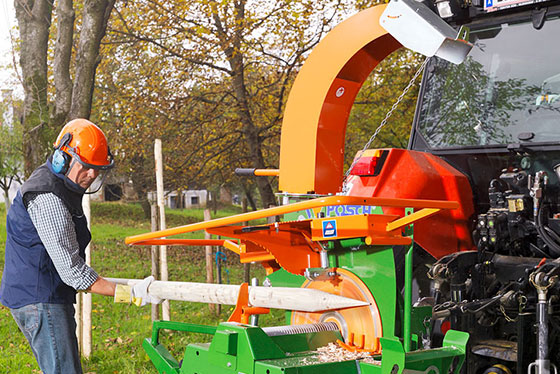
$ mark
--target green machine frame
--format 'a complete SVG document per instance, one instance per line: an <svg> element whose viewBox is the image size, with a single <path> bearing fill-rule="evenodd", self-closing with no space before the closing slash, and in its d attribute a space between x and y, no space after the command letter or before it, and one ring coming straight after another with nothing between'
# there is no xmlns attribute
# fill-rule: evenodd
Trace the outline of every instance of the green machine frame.
<svg viewBox="0 0 560 374"><path fill-rule="evenodd" d="M404 264L404 293L397 292L397 275L392 245L366 245L363 238L332 240L327 247L330 267L345 269L353 273L364 282L376 300L380 313L384 334L380 339L382 354L373 356L371 360L352 360L329 362L322 362L316 349L342 338L340 331L325 331L301 332L270 336L261 327L231 322L220 323L217 327L177 322L154 321L152 336L144 340L143 347L159 373L176 374L274 374L311 374L326 373L339 374L458 374L465 358L469 334L464 332L449 330L446 334L441 348L422 349L420 342L422 335L430 333L431 307L412 307L413 244L406 245ZM210 343L192 343L187 346L182 362L174 358L160 342L159 336L162 329L212 335ZM307 278L280 269L267 276L272 287L300 287ZM413 223L404 228L403 235L413 238ZM371 214L383 214L381 207L376 207ZM415 211L411 208L406 208L405 215L410 215Z"/></svg>

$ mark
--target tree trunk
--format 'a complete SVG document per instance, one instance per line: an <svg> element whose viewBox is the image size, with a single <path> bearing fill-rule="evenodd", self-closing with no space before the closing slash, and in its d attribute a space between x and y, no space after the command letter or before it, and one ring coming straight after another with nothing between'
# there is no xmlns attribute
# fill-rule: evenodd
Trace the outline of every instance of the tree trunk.
<svg viewBox="0 0 560 374"><path fill-rule="evenodd" d="M148 177L147 172L155 170L147 164L146 160L136 155L133 160L134 167L129 176L132 181L134 190L136 194L143 210L145 219L150 219L151 215L151 205L148 199L148 191L155 191L155 187L153 181L153 179Z"/></svg>
<svg viewBox="0 0 560 374"><path fill-rule="evenodd" d="M239 53L235 53L229 58L233 73L233 86L237 102L237 110L243 124L243 132L246 140L249 146L249 151L251 156L253 167L259 169L267 168L264 159L262 151L262 142L258 134L258 130L254 124L249 107L245 82L243 56ZM275 203L274 193L271 185L266 177L257 177L256 182L262 202L264 208Z"/></svg>
<svg viewBox="0 0 560 374"><path fill-rule="evenodd" d="M47 102L47 51L53 4L51 0L28 0L24 1L15 1L16 16L19 28L21 41L20 56L20 64L22 69L24 93L23 126L24 172L26 179L37 166L44 162L45 132L49 114Z"/></svg>
<svg viewBox="0 0 560 374"><path fill-rule="evenodd" d="M72 0L59 0L58 6L56 10L58 19L57 34L57 40L54 57L55 61L54 67L55 101L53 114L51 118L51 122L54 127L60 127L66 122L68 114L70 110L72 99L72 82L70 74L70 65L72 53L73 34L75 14L73 9Z"/></svg>
<svg viewBox="0 0 560 374"><path fill-rule="evenodd" d="M218 31L221 47L229 63L231 70L232 83L237 104L236 110L243 126L243 132L245 140L248 144L253 166L259 169L266 168L262 151L262 143L258 133L258 129L255 125L251 114L245 82L245 73L244 58L241 49L241 43L244 37L245 13L245 0L239 0L234 2L236 22L236 27L231 36L228 35L224 29L218 13L214 6L214 22ZM256 180L263 207L267 207L275 202L273 190L267 178L260 177Z"/></svg>
<svg viewBox="0 0 560 374"><path fill-rule="evenodd" d="M250 191L248 191L246 197L247 195L247 199L253 211L254 211L258 210L257 206L253 197Z"/></svg>
<svg viewBox="0 0 560 374"><path fill-rule="evenodd" d="M144 215L145 218L149 218L151 213L151 207L148 199L146 198L140 198L140 204L142 208Z"/></svg>
<svg viewBox="0 0 560 374"><path fill-rule="evenodd" d="M244 212L245 210L246 212L247 202L251 205L252 210L255 211L257 210L257 207L252 195L251 190L247 187L245 183L242 183L242 186L245 196L243 199Z"/></svg>
<svg viewBox="0 0 560 374"><path fill-rule="evenodd" d="M183 191L180 187L178 190L177 188L177 209L184 209L185 207L183 196Z"/></svg>
<svg viewBox="0 0 560 374"><path fill-rule="evenodd" d="M254 168L259 169L266 169L267 165L265 164L262 149L262 143L258 134L255 134L256 130L254 126L248 131L247 140L248 140ZM258 190L261 197L263 208L269 207L271 205L276 205L274 193L271 185L269 182L268 177L257 177L256 180Z"/></svg>
<svg viewBox="0 0 560 374"><path fill-rule="evenodd" d="M86 0L84 5L82 29L80 35L76 57L76 70L72 94L72 101L69 115L69 119L90 117L95 77L95 70L100 61L99 56L99 49L101 41L105 33L110 14L114 6L115 0Z"/></svg>
<svg viewBox="0 0 560 374"><path fill-rule="evenodd" d="M34 169L45 160L46 155L50 152L53 139L66 120L80 117L85 118L90 117L96 66L99 62L99 46L105 32L110 14L113 8L115 0L85 0L83 6L82 26L75 61L75 79L72 87L70 69L73 43L74 13L72 0L59 0L57 7L58 22L53 65L54 69L55 97L54 108L50 120L47 94L48 82L47 60L49 36L53 7L53 0L19 0L14 2L21 40L20 63L22 69L24 92L23 128L24 170L25 177L29 176Z"/></svg>
<svg viewBox="0 0 560 374"><path fill-rule="evenodd" d="M217 214L218 206L218 202L219 188L218 186L212 195L212 207L214 216L218 215Z"/></svg>

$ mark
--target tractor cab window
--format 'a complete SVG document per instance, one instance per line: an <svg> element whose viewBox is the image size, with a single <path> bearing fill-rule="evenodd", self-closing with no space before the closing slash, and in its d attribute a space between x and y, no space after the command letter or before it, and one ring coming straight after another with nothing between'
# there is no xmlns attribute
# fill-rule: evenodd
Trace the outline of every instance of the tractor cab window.
<svg viewBox="0 0 560 374"><path fill-rule="evenodd" d="M461 147L474 147L529 142L560 142L560 51L558 47L560 32L560 18L547 19L542 29L536 30L531 23L507 24L471 31L471 40L475 45L465 62L458 66L437 58L432 58L426 68L424 84L418 114L417 129L430 147L434 149Z"/></svg>

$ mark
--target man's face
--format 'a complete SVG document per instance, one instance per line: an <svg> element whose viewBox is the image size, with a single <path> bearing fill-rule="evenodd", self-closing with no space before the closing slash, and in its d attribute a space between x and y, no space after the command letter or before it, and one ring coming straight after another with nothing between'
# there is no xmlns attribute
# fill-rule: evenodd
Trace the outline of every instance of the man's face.
<svg viewBox="0 0 560 374"><path fill-rule="evenodd" d="M66 174L69 179L83 188L86 189L92 184L99 174L99 169L88 168L84 166L78 161L72 160L71 168Z"/></svg>

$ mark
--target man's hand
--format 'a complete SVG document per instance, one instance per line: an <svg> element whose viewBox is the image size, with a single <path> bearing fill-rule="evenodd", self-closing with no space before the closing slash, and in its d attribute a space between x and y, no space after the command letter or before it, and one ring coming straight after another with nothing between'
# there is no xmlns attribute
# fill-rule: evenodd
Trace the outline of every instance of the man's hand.
<svg viewBox="0 0 560 374"><path fill-rule="evenodd" d="M115 297L114 301L122 303L133 303L138 306L143 306L148 303L157 304L161 303L161 299L155 296L148 294L148 289L154 278L152 275L139 282L133 286L117 284L115 291Z"/></svg>
<svg viewBox="0 0 560 374"><path fill-rule="evenodd" d="M138 306L143 306L147 304L147 303L158 304L162 302L160 298L148 294L148 288L154 279L154 276L149 276L142 281L136 284L132 288L132 293L131 291L132 298L132 302Z"/></svg>

